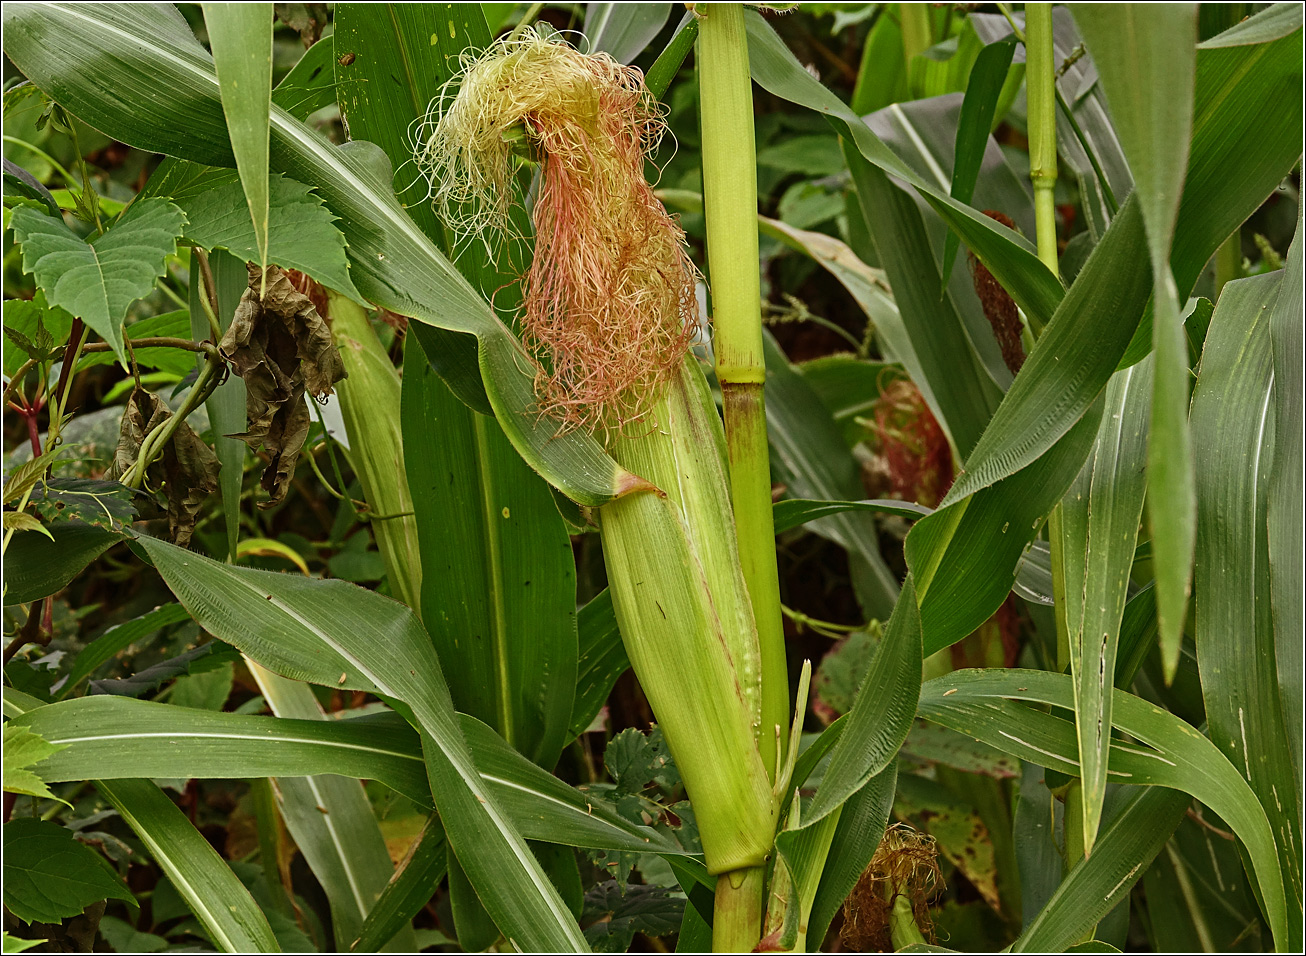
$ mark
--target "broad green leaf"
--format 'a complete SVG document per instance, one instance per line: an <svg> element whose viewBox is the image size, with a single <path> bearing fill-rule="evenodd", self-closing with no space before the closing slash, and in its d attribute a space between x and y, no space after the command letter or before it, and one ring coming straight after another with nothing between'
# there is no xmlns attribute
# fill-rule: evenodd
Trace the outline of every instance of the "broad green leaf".
<svg viewBox="0 0 1306 956"><path fill-rule="evenodd" d="M30 768L62 749L62 745L51 743L39 735L8 721L4 726L3 739L3 788L6 793L24 794L40 798L57 799L48 789L39 771L34 771Z"/></svg>
<svg viewBox="0 0 1306 956"><path fill-rule="evenodd" d="M273 63L273 5L265 3L204 3L204 22L209 37L231 144L248 209L256 250L255 262L264 270L270 261L270 198L268 181L270 117Z"/></svg>
<svg viewBox="0 0 1306 956"><path fill-rule="evenodd" d="M842 805L895 757L910 729L913 717L912 707L919 693L922 662L920 618L912 579L909 575L885 631L885 635L844 724L844 731L831 751L830 762L815 796L804 813L802 823L805 828Z"/></svg>
<svg viewBox="0 0 1306 956"><path fill-rule="evenodd" d="M287 829L327 896L331 910L333 934L338 948L345 950L358 935L372 907L396 872L371 804L359 781L346 775L277 777L275 791ZM277 717L318 722L324 727L344 721L327 719L309 685L281 677L247 660L259 689ZM404 926L377 948L383 951L412 952L417 946L410 926ZM420 756L420 747L412 747L411 754Z"/></svg>
<svg viewBox="0 0 1306 956"><path fill-rule="evenodd" d="M111 695L91 695L36 708L13 722L65 748L47 759L40 772L50 782L91 778L120 779L124 777L230 779L270 776L289 778L324 773L378 780L420 804L429 805L431 799L416 735L388 722L341 720L322 723L303 719L279 719L173 707L165 704Z"/></svg>
<svg viewBox="0 0 1306 956"><path fill-rule="evenodd" d="M772 453L772 462L791 494L808 499L856 499L863 493L857 465L828 409L789 363L770 334L764 333L764 350L767 368L767 427ZM823 519L812 530L844 547L865 570L866 583L859 590L866 614L885 620L893 610L899 584L882 559L875 524L871 516L844 513Z"/></svg>
<svg viewBox="0 0 1306 956"><path fill-rule="evenodd" d="M96 787L129 826L202 924L215 945L227 952L279 952L280 948L265 916L244 886L214 849L170 799L150 780L124 779L110 782L96 781Z"/></svg>
<svg viewBox="0 0 1306 956"><path fill-rule="evenodd" d="M152 538L140 541L171 588L204 629L239 648L263 666L283 676L341 688L378 693L409 705L422 732L428 775L451 845L477 846L477 852L459 857L497 925L524 948L569 949L583 945L578 928L519 834L476 771L459 728L433 645L412 612L389 599L343 582L314 580L224 566Z"/></svg>
<svg viewBox="0 0 1306 956"><path fill-rule="evenodd" d="M1276 941L1280 948L1288 944L1290 922L1274 837L1264 811L1241 774L1210 741L1176 716L1123 691L1114 691L1113 725L1143 745L1112 741L1108 775L1115 783L1180 789L1204 803L1225 821L1247 848ZM1011 754L1072 776L1080 774L1073 722L1019 702L1073 709L1073 686L1068 675L1018 669L996 671L961 670L923 685L918 715L979 739Z"/></svg>
<svg viewBox="0 0 1306 956"><path fill-rule="evenodd" d="M4 905L22 922L60 923L63 919L79 915L91 903L108 898L126 901L135 906L135 898L115 873L95 851L75 839L72 831L54 822L30 818L16 818L4 824Z"/></svg>
<svg viewBox="0 0 1306 956"><path fill-rule="evenodd" d="M13 936L6 931L3 934L3 953L20 953L47 942L49 940L41 939L26 939Z"/></svg>
<svg viewBox="0 0 1306 956"><path fill-rule="evenodd" d="M1178 663L1188 599L1196 524L1196 505L1191 435L1188 426L1188 364L1178 293L1170 268L1171 246L1182 193L1193 119L1192 93L1196 66L1197 4L1157 4L1140 5L1084 4L1074 12L1101 78L1123 150L1129 161L1146 230L1153 275L1153 343L1156 357L1149 437L1147 480L1160 641L1167 680L1172 682Z"/></svg>
<svg viewBox="0 0 1306 956"><path fill-rule="evenodd" d="M1271 468L1267 510L1270 575L1278 678L1288 736L1296 763L1298 789L1300 793L1303 769L1301 762L1303 734L1303 664L1299 637L1303 632L1303 504L1303 438L1301 430L1290 425L1277 431L1274 460ZM1269 321L1274 370L1273 399L1277 421L1291 423L1300 416L1303 408L1303 299L1306 295L1303 283L1303 212L1299 205L1297 233L1290 248L1282 285Z"/></svg>
<svg viewBox="0 0 1306 956"><path fill-rule="evenodd" d="M422 569L421 613L443 665L461 677L452 690L456 707L495 727L514 747L547 768L554 765L566 741L576 687L578 649L575 604L575 565L567 531L545 483L524 464L495 420L465 407L436 374L417 342L409 342L403 381L404 458L416 513Z"/></svg>
<svg viewBox="0 0 1306 956"><path fill-rule="evenodd" d="M587 53L605 52L618 62L625 64L633 61L658 34L666 23L673 4L665 3L588 3L585 10L584 35L589 41Z"/></svg>
<svg viewBox="0 0 1306 956"><path fill-rule="evenodd" d="M851 170L858 203L879 260L887 274L902 321L943 415L939 420L947 430L962 460L967 460L1001 399L1001 392L974 351L964 323L950 296L946 297L921 214L910 196L892 185L883 171L865 160L846 140L843 152Z"/></svg>
<svg viewBox="0 0 1306 956"><path fill-rule="evenodd" d="M1231 46L1266 43L1288 35L1302 28L1303 18L1301 6L1295 3L1281 2L1275 3L1200 44L1200 49L1213 49Z"/></svg>
<svg viewBox="0 0 1306 956"><path fill-rule="evenodd" d="M165 274L165 258L175 254L177 240L185 224L185 215L175 206L163 199L147 199L135 203L102 234L89 242L75 235L62 220L44 215L27 205L14 209L11 221L16 241L22 245L24 270L33 274L52 305L80 318L109 344L125 368L127 363L123 342L122 323L131 304L153 291L155 279Z"/></svg>
<svg viewBox="0 0 1306 956"><path fill-rule="evenodd" d="M1276 299L1284 294L1281 271L1226 284L1207 333L1191 414L1195 453L1202 466L1198 474L1197 556L1194 573L1194 634L1204 702L1212 740L1251 786L1269 818L1277 842L1288 899L1294 901L1288 920L1296 927L1289 948L1298 948L1301 913L1301 816L1294 762L1277 672L1267 515L1269 482L1277 435L1293 428L1300 409L1287 422L1277 422L1272 390L1275 383L1270 326Z"/></svg>
<svg viewBox="0 0 1306 956"><path fill-rule="evenodd" d="M454 269L394 199L390 165L378 148L361 142L337 148L276 105L272 108L270 168L317 189L350 238L351 278L366 300L417 320L478 338L478 363L490 401L515 448L550 482L580 503L596 505L647 485L615 464L592 436L578 430L559 435L556 423L537 415L530 363L521 346L480 295ZM234 165L211 61L179 15L169 9L164 17L134 6L11 3L5 7L6 51L28 77L76 115L123 142L208 165ZM87 63L87 50L98 51L94 69Z"/></svg>
<svg viewBox="0 0 1306 956"><path fill-rule="evenodd" d="M1103 825L1092 855L1079 860L1037 913L1028 914L1025 929L1012 947L1012 952L1060 952L1083 938L1120 902L1126 898L1150 861L1162 848L1189 807L1191 799L1184 793L1162 788L1139 791L1129 804Z"/></svg>
<svg viewBox="0 0 1306 956"><path fill-rule="evenodd" d="M1071 491L1063 498L1062 549L1066 587L1066 613L1083 789L1084 851L1091 854L1106 794L1113 683L1118 642L1145 495L1144 469L1152 366L1151 359L1114 375L1107 387L1102 422L1092 450Z"/></svg>
<svg viewBox="0 0 1306 956"><path fill-rule="evenodd" d="M4 605L28 603L60 591L102 553L123 539L122 535L112 530L79 521L68 521L49 528L54 540L39 532L33 531L16 533L5 553L4 574Z"/></svg>
<svg viewBox="0 0 1306 956"><path fill-rule="evenodd" d="M970 205L990 134L997 120L995 113L1013 58L1016 42L1014 37L984 46L971 68L961 109L957 132L950 195L962 203ZM949 231L946 241L943 266L941 272L944 285L949 281L958 246L957 234Z"/></svg>
<svg viewBox="0 0 1306 956"><path fill-rule="evenodd" d="M374 951L406 927L431 899L433 888L439 885L446 871L447 845L437 815L431 815L394 877L382 891L363 924L356 940L346 942L345 949L361 952Z"/></svg>
<svg viewBox="0 0 1306 956"><path fill-rule="evenodd" d="M275 173L268 181L267 233L262 248L258 243L250 219L239 206L242 190L241 182L229 182L175 196L175 201L187 215L186 240L207 250L222 248L245 262L259 263L262 258L271 263L300 271L322 284L355 299L360 297L350 278L345 238L335 224L335 218L311 187Z"/></svg>

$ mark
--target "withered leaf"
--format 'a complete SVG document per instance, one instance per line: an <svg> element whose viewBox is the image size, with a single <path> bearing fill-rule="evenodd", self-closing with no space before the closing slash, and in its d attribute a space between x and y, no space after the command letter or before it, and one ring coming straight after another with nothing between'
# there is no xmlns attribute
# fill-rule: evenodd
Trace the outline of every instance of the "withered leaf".
<svg viewBox="0 0 1306 956"><path fill-rule="evenodd" d="M215 454L189 425L182 421L159 456L150 465L146 477L152 486L163 485L166 498L170 537L176 545L186 547L193 533L199 511L204 502L217 488L219 463ZM136 461L145 436L172 417L172 412L161 398L142 389L135 389L130 397L123 415L118 444L109 474L112 479L121 478Z"/></svg>
<svg viewBox="0 0 1306 956"><path fill-rule="evenodd" d="M219 346L221 354L246 384L247 431L234 437L241 438L252 448L264 447L271 459L260 483L270 496L259 507L270 508L284 499L309 427L310 415L304 401L305 392L318 399L331 394L333 385L346 375L328 326L309 298L296 290L280 267L268 266L265 297L259 299L262 271L251 263L249 269L249 287L241 298L232 323Z"/></svg>

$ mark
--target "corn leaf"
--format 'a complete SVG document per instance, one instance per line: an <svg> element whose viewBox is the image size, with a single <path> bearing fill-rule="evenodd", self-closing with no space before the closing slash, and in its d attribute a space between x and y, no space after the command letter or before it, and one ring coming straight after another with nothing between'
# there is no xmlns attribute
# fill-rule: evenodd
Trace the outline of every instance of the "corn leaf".
<svg viewBox="0 0 1306 956"><path fill-rule="evenodd" d="M1273 833L1265 813L1248 783L1212 742L1177 717L1137 697L1116 690L1113 709L1115 727L1139 741L1143 746L1113 740L1109 768L1114 783L1181 789L1207 805L1227 823L1247 848L1277 946L1283 948L1290 939L1290 920ZM1000 671L964 670L927 682L922 689L918 715L984 741L1007 753L1069 775L1080 774L1073 721L1023 705L1020 701L1072 709L1074 688L1068 675L1008 668Z"/></svg>
<svg viewBox="0 0 1306 956"><path fill-rule="evenodd" d="M1288 919L1296 927L1289 948L1299 948L1301 909L1301 819L1293 756L1279 686L1267 519L1269 482L1277 435L1294 427L1300 408L1285 422L1277 422L1273 398L1274 372L1269 318L1283 287L1281 272L1231 282L1224 287L1207 335L1191 413L1195 452L1204 465L1198 475L1197 558L1194 571L1195 637L1206 715L1214 743L1251 786L1269 818L1278 846L1287 898L1294 903ZM1285 638L1300 643L1300 634Z"/></svg>
<svg viewBox="0 0 1306 956"><path fill-rule="evenodd" d="M971 68L958 122L950 195L966 205L971 203L991 131L1000 117L995 116L997 105L1007 79L1016 45L1015 37L985 45ZM959 242L956 233L949 231L945 243L942 277L945 287L950 277Z"/></svg>
<svg viewBox="0 0 1306 956"><path fill-rule="evenodd" d="M830 413L805 380L791 366L770 334L763 332L764 352L767 369L767 427L774 465L791 494L807 499L856 499L863 493L857 465ZM897 581L880 554L875 521L867 514L844 513L828 516L813 526L812 530L845 548L864 570L859 596L868 615L885 620L892 612L898 591Z"/></svg>
<svg viewBox="0 0 1306 956"><path fill-rule="evenodd" d="M908 575L901 595L885 630L884 637L844 724L844 730L831 751L830 762L815 796L803 814L803 827L809 826L842 805L861 789L893 759L905 740L913 720L913 704L918 698L922 664L920 619L912 577Z"/></svg>
<svg viewBox="0 0 1306 956"><path fill-rule="evenodd" d="M383 890L362 926L357 939L346 944L346 950L366 952L375 950L402 930L431 899L432 891L443 879L447 864L447 846L438 816L433 814L426 823L394 877Z"/></svg>
<svg viewBox="0 0 1306 956"><path fill-rule="evenodd" d="M1184 793L1159 787L1137 791L1127 805L1107 821L1099 834L1093 853L1077 862L1038 912L1030 914L1023 932L1012 946L1012 952L1061 952L1081 940L1118 904L1126 898L1150 861L1159 853L1190 806L1190 798ZM1054 866L1060 870L1061 861L1057 859Z"/></svg>
<svg viewBox="0 0 1306 956"><path fill-rule="evenodd" d="M452 690L456 707L494 726L516 748L543 766L552 767L566 741L575 695L578 652L575 603L575 566L566 529L545 483L522 462L495 420L463 406L431 368L419 344L409 342L403 384L403 417L405 462L415 507L423 574L420 608L443 665L463 676Z"/></svg>
<svg viewBox="0 0 1306 956"><path fill-rule="evenodd" d="M1269 556L1278 681L1300 794L1303 770L1301 759L1303 736L1303 665L1299 637L1303 632L1303 489L1303 438L1301 430L1290 425L1302 414L1303 404L1303 244L1303 215L1300 206L1297 231L1290 249L1281 288L1269 321L1274 370L1273 399L1277 421L1291 424L1277 431L1274 460L1271 469L1267 508Z"/></svg>
<svg viewBox="0 0 1306 956"><path fill-rule="evenodd" d="M1148 458L1149 520L1152 537L1160 640L1167 681L1173 680L1178 661L1189 589L1196 520L1194 464L1188 422L1188 363L1178 295L1170 269L1170 255L1185 173L1192 126L1192 93L1196 62L1197 8L1192 4L1160 4L1112 7L1089 3L1075 9L1077 21L1094 56L1122 146L1130 164L1146 228L1153 275L1153 343L1156 356Z"/></svg>
<svg viewBox="0 0 1306 956"><path fill-rule="evenodd" d="M886 271L905 328L920 363L935 374L929 376L930 388L942 411L942 419L963 461L971 454L1002 395L973 348L963 320L949 295L945 294L923 220L911 197L891 184L887 176L845 141L844 154L851 170L859 206L874 244L877 258ZM989 344L994 344L991 330L985 328ZM946 366L948 374L939 374Z"/></svg>
<svg viewBox="0 0 1306 956"><path fill-rule="evenodd" d="M326 894L330 905L333 934L338 948L345 950L360 933L364 920L396 872L368 797L354 774L335 774L275 777L278 806L290 834ZM265 699L277 717L323 724L343 722L327 719L309 685L281 677L246 659L248 665ZM411 926L401 926L376 949L383 951L411 952L417 947ZM417 747L412 755L421 757Z"/></svg>
<svg viewBox="0 0 1306 956"><path fill-rule="evenodd" d="M672 7L670 3L587 3L585 13L584 34L589 41L588 53L605 52L622 64L632 62L656 37L666 23Z"/></svg>
<svg viewBox="0 0 1306 956"><path fill-rule="evenodd" d="M270 191L268 178L270 118L273 63L273 5L265 3L205 3L204 17L221 92L221 100L230 135L230 140L250 218L257 264L265 270L269 262Z"/></svg>
<svg viewBox="0 0 1306 956"><path fill-rule="evenodd" d="M1121 627L1145 494L1144 463L1146 458L1147 422L1153 365L1150 360L1114 375L1107 387L1102 422L1091 453L1070 492L1063 498L1062 549L1066 587L1066 615L1083 787L1084 842L1086 851L1091 853L1106 795L1113 683Z"/></svg>
<svg viewBox="0 0 1306 956"><path fill-rule="evenodd" d="M121 779L112 781L96 781L96 787L132 829L219 948L230 953L281 951L265 916L243 885L220 856L173 802L151 780Z"/></svg>
<svg viewBox="0 0 1306 956"><path fill-rule="evenodd" d="M478 775L457 724L435 651L416 617L406 607L353 585L228 567L147 537L140 541L173 592L205 629L234 645L267 668L284 676L331 686L380 694L409 705L422 731L428 776L452 846L477 846L477 853L461 857L473 882L499 927L524 948L576 949L584 943L574 921L517 831Z"/></svg>

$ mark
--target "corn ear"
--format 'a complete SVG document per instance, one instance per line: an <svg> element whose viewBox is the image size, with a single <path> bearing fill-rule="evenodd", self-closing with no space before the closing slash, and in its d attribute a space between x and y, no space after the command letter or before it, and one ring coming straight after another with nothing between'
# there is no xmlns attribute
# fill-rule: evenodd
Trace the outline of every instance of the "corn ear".
<svg viewBox="0 0 1306 956"><path fill-rule="evenodd" d="M372 515L371 525L395 596L415 611L420 611L421 564L416 523L404 464L400 412L401 385L398 373L378 338L363 308L344 297L328 291L332 334L348 376L337 385L339 404L349 439L349 456Z"/></svg>
<svg viewBox="0 0 1306 956"><path fill-rule="evenodd" d="M752 609L739 565L723 454L724 442L719 418L696 360L689 356L671 382L644 434L613 439L609 448L620 464L654 483L663 494L636 492L601 508L600 527L614 608L628 655L667 740L694 807L709 871L714 874L762 864L772 848L777 812L770 776L758 750L760 687L758 644Z"/></svg>

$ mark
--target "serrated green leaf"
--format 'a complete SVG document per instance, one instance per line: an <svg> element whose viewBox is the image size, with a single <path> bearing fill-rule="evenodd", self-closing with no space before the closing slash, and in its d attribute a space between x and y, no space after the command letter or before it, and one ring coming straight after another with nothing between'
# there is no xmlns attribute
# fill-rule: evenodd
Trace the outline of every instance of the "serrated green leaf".
<svg viewBox="0 0 1306 956"><path fill-rule="evenodd" d="M7 722L4 727L3 740L3 787L5 791L44 798L56 799L40 776L29 768L63 749L66 745L50 743L41 736L11 722Z"/></svg>
<svg viewBox="0 0 1306 956"><path fill-rule="evenodd" d="M49 941L41 939L25 939L12 936L6 930L3 934L3 952L7 954L12 953L20 953Z"/></svg>
<svg viewBox="0 0 1306 956"><path fill-rule="evenodd" d="M345 236L335 224L337 219L311 187L277 173L269 178L270 200L266 257L268 262L305 273L320 283L355 300L362 298L350 279ZM187 216L186 239L206 249L225 249L243 261L258 264L261 254L250 218L240 204L243 193L240 182L228 182L176 200Z"/></svg>
<svg viewBox="0 0 1306 956"><path fill-rule="evenodd" d="M9 821L4 826L4 905L23 922L59 923L66 918L78 915L91 903L106 899L119 899L136 906L135 897L92 849L76 841L72 831L51 821L22 818Z"/></svg>
<svg viewBox="0 0 1306 956"><path fill-rule="evenodd" d="M50 347L64 345L73 326L73 317L60 308L52 308L46 301L46 293L40 289L29 299L4 299L4 328L10 342L16 343L17 349L4 348L4 374L12 377L28 358L35 358L34 352L21 344L22 337L32 341L39 337L40 329L44 329L50 340Z"/></svg>
<svg viewBox="0 0 1306 956"><path fill-rule="evenodd" d="M48 529L34 516L25 512L7 511L3 513L3 528L7 531L35 531L44 535L52 541L54 540Z"/></svg>
<svg viewBox="0 0 1306 956"><path fill-rule="evenodd" d="M45 290L51 304L78 317L110 344L125 369L128 365L123 344L122 323L130 304L152 292L155 279L165 274L165 259L176 253L176 243L184 228L185 214L165 199L148 199L137 202L101 235L88 243L73 233L61 219L45 216L30 207L15 208L11 222L16 241L22 244L24 269L34 275L38 284Z"/></svg>

